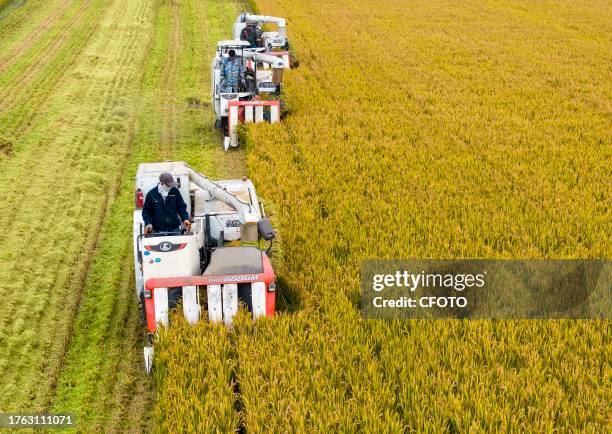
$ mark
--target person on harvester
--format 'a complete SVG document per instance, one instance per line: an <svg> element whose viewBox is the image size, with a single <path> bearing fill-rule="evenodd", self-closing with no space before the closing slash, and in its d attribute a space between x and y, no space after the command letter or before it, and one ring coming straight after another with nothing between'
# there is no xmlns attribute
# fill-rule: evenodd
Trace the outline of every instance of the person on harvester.
<svg viewBox="0 0 612 434"><path fill-rule="evenodd" d="M223 92L227 93L240 91L240 87L245 88L245 79L246 69L243 63L243 58L236 56L235 50L231 49L228 52L228 57L223 60L221 72L221 85Z"/></svg>
<svg viewBox="0 0 612 434"><path fill-rule="evenodd" d="M165 172L160 175L158 185L147 193L141 214L145 224L145 235L154 232L180 232L180 226L181 222L186 229L190 231L191 225L187 211L187 206L183 199L175 181L170 173Z"/></svg>
<svg viewBox="0 0 612 434"><path fill-rule="evenodd" d="M256 27L254 23L247 23L245 28L242 29L240 36L241 40L249 42L251 48L257 48L260 44L258 32Z"/></svg>

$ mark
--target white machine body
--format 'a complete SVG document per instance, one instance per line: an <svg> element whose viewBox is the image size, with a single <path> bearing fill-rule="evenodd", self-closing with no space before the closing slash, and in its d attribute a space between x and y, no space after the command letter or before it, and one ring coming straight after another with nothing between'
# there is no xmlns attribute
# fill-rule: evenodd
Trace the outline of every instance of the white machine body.
<svg viewBox="0 0 612 434"><path fill-rule="evenodd" d="M146 281L151 278L200 275L200 249L204 247L206 217L208 216L210 236L219 241L220 246L225 242L238 240L249 241L257 240L257 222L262 218L262 213L255 189L251 181L247 179L213 181L193 170L185 162L140 163L136 177L136 207L133 218L136 294L140 298ZM164 172L171 173L187 206L187 211L192 220L192 228L189 234L145 237L142 215L142 205L147 193L158 185L159 175Z"/></svg>
<svg viewBox="0 0 612 434"><path fill-rule="evenodd" d="M275 309L275 278L271 263L266 253L251 245L228 247L224 243L239 240L246 243L259 241L258 223L264 223L261 230L269 239L273 239L273 231L266 218L262 221L264 212L251 181L245 178L219 181L213 181L190 168L185 162L162 162L139 164L135 184L135 207L133 224L136 295L140 301L147 327L147 344L143 351L147 374L152 370L154 350L151 337L159 325L168 326L171 309L181 306L184 318L191 324L198 323L201 315L201 294L206 300L209 320L222 322L230 326L241 302L245 302L254 319L265 316L273 317ZM157 187L160 174L165 172L172 175L186 204L192 225L190 230L182 234L152 234L145 237L142 210L148 192Z"/></svg>

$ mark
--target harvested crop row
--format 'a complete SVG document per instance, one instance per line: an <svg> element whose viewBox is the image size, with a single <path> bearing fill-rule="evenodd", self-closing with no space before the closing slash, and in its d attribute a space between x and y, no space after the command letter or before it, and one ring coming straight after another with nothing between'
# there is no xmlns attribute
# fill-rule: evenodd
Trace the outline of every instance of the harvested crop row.
<svg viewBox="0 0 612 434"><path fill-rule="evenodd" d="M0 76L0 91L2 95L0 99L0 135L12 143L12 154L21 152L27 141L21 140L23 134L29 131L45 128L46 116L51 108L49 98L56 91L58 86L68 83L67 74L80 56L96 31L107 7L106 1L72 3L70 8L57 15L54 20L45 19L38 38L28 43L29 36L22 41L26 46L31 45L31 49L17 50L15 59ZM92 69L97 66L92 63ZM18 27L17 32L22 29Z"/></svg>
<svg viewBox="0 0 612 434"><path fill-rule="evenodd" d="M155 422L169 429L184 409L168 404L169 400L159 400L155 409L153 383L145 376L142 358L143 332L134 291L132 239L126 236L132 230L133 180L138 163L170 159L186 161L212 177L237 177L243 174L242 152L235 152L227 159L220 145L218 133L210 127L214 116L207 105L209 88L208 75L202 73L210 64L209 38L221 39L236 13L234 5L223 2L202 2L193 0L180 2L159 2L155 4L154 34L145 63L134 137L130 156L126 161L117 199L113 203L103 227L90 271L84 287L81 307L75 324L73 337L51 408L55 412L75 412L79 430L94 431L134 431L149 430ZM209 390L215 395L205 399L210 407L201 407L193 411L213 410L220 416L226 413L228 426L238 426L234 416L234 393L230 381L225 381L225 388ZM166 358L169 368L158 380L158 392L178 399L172 380L179 374L174 369L174 363L182 363L183 355L159 349L160 367ZM208 345L220 350L214 354L220 357L228 353L219 346L227 341L227 334L217 328L201 330ZM206 377L199 386L211 385L212 378ZM219 393L227 398L222 406L216 398ZM173 135L173 143L166 143L163 138ZM215 363L224 363L228 359L217 358ZM221 370L218 379L227 378ZM184 331L185 326L178 326L178 332ZM195 391L184 389L190 396ZM203 357L211 351L207 348Z"/></svg>
<svg viewBox="0 0 612 434"><path fill-rule="evenodd" d="M50 110L49 99L59 84L65 82L67 72L81 54L95 32L107 6L106 2L83 2L74 4L66 10L66 4L54 5L63 13L57 14L53 10L49 13L51 18L32 13L34 22L41 21L35 31L24 36L23 40L10 44L11 38L7 38L6 46L1 47L14 56L0 75L0 137L11 144L11 155L20 152L28 142L21 140L23 134L28 131L44 128L45 116ZM14 33L21 34L24 27L17 26Z"/></svg>
<svg viewBox="0 0 612 434"><path fill-rule="evenodd" d="M60 47L64 46L65 41L79 31L77 24L83 25L92 24L91 20L81 20L88 9L88 3L81 3L75 3L74 7L67 10L60 16L58 22L54 23L42 39L32 46L32 50L19 53L13 64L7 64L0 77L0 86L4 89L3 98L0 104L0 110L5 111L14 105L15 95L21 88L15 85L23 83L28 84L47 63L51 59L56 60L64 56L54 56Z"/></svg>
<svg viewBox="0 0 612 434"><path fill-rule="evenodd" d="M15 48L15 44L6 46L8 52L12 48L15 56L5 67L0 76L0 133L13 138L18 145L15 150L21 149L20 138L22 134L41 125L33 120L37 118L41 119L50 109L48 98L54 91L59 83L65 83L66 73L80 56L96 31L108 6L107 2L100 1L92 2L74 2L53 20L49 21L45 18L37 39L30 35ZM34 38L31 42L27 42L29 38ZM92 64L97 61L93 57Z"/></svg>
<svg viewBox="0 0 612 434"><path fill-rule="evenodd" d="M0 0L0 10L1 10L11 2L13 0Z"/></svg>
<svg viewBox="0 0 612 434"><path fill-rule="evenodd" d="M84 15L82 19L101 20L101 26L65 77L62 88L53 92L48 102L49 109L32 130L21 138L19 150L12 159L3 162L3 171L6 181L0 189L3 199L1 206L1 223L11 228L0 240L0 295L4 302L0 322L0 353L7 355L0 362L0 370L3 380L0 386L0 407L4 411L29 409L33 411L45 408L58 375L65 349L70 338L75 307L78 303L82 283L106 208L106 201L116 187L116 179L126 155L130 128L134 118L137 87L142 71L141 64L149 38L152 10L149 2L115 2L107 4L103 16Z"/></svg>
<svg viewBox="0 0 612 434"><path fill-rule="evenodd" d="M16 23L11 23L10 33L4 37L1 44L2 48L0 58L0 73L5 71L6 69L17 61L21 59L26 52L32 53L31 49L37 47L37 43L52 29L56 28L57 20L63 17L70 3L68 0L54 0L56 1L46 2L33 10L29 11L30 13L27 26ZM8 29L5 23L2 23L2 27ZM29 54L33 57L37 56Z"/></svg>

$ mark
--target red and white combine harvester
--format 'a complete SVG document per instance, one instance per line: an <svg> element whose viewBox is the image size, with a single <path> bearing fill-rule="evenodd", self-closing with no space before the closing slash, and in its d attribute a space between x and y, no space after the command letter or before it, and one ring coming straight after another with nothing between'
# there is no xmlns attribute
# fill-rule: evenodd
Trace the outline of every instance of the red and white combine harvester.
<svg viewBox="0 0 612 434"><path fill-rule="evenodd" d="M137 170L135 190L136 194L133 229L136 291L147 325L147 345L144 349L146 373L150 373L153 359L152 337L159 325L166 326L169 322L169 310L181 305L186 321L193 324L200 320L203 307L207 310L209 321L221 321L229 325L238 310L239 302L244 303L254 318L275 315L275 276L267 253L271 247L275 234L261 204L251 181L245 178L231 180L213 181L192 169L185 162L141 163ZM162 172L171 173L184 200L192 223L190 231L183 230L179 233L152 233L145 236L142 209L147 192L156 187ZM259 248L262 241L269 241L268 250L264 251ZM239 246L227 247L228 241Z"/></svg>
<svg viewBox="0 0 612 434"><path fill-rule="evenodd" d="M285 19L276 17L241 13L233 26L233 40L221 41L217 43L217 51L212 63L211 72L211 90L216 117L215 126L223 131L225 150L239 145L235 127L240 123L259 122L277 123L281 118L281 104L280 100L283 70L291 67L291 59ZM232 85L230 92L224 82L222 71L230 51L234 51L246 72L235 89ZM264 31L262 25L276 25L276 30ZM250 36L243 34L246 29Z"/></svg>
<svg viewBox="0 0 612 434"><path fill-rule="evenodd" d="M239 123L252 122L264 122L275 123L280 121L281 113L280 100L282 77L286 64L282 56L262 53L250 48L248 41L234 40L218 42L216 55L212 61L211 70L211 91L216 117L215 126L223 131L224 137L224 147L226 151L231 147L238 147L238 140L236 134L236 127ZM235 91L228 91L222 76L223 63L229 55L230 49L234 51L245 71Z"/></svg>

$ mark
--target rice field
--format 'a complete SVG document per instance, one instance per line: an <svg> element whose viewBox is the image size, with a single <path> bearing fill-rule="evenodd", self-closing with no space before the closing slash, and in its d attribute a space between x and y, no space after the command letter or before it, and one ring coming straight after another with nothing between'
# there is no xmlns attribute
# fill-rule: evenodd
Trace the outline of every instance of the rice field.
<svg viewBox="0 0 612 434"><path fill-rule="evenodd" d="M285 76L285 95L291 113L280 126L250 128L247 167L261 194L275 205L283 241L283 265L279 273L286 289L297 296L298 310L272 320L236 326L233 387L240 391L235 402L241 414L236 426L249 432L420 431L496 432L501 431L607 431L610 427L610 326L608 321L363 321L359 313L360 261L373 258L594 258L610 256L610 136L609 23L601 12L610 8L605 2L575 3L477 2L305 2L257 1L260 10L287 18L300 67ZM202 378L200 370L169 358L165 383L157 402L164 402L170 381L178 392L187 378ZM177 411L164 412L162 420L180 427L186 417ZM211 337L203 334L201 344L188 351L206 351ZM186 338L181 334L165 336L174 343Z"/></svg>
<svg viewBox="0 0 612 434"><path fill-rule="evenodd" d="M29 0L16 8L0 4L0 172L0 222L6 229L0 243L0 412L70 412L77 417L77 432L356 432L495 432L610 432L612 335L609 320L551 321L364 321L358 310L361 260L385 258L606 258L610 256L612 126L610 120L611 5L604 1L527 2L519 0L451 1L259 0L251 1L145 0ZM132 184L138 162L182 159L213 178L250 175L272 215L283 245L273 260L279 280L280 313L273 319L254 322L242 313L231 330L203 322L192 328L179 318L158 338L154 376L146 377L142 364L142 334L134 292L131 238ZM229 38L232 21L244 9L287 18L289 35L299 68L285 72L284 96L289 112L281 124L252 126L245 131L245 148L224 154L209 101L209 67L215 41Z"/></svg>
<svg viewBox="0 0 612 434"><path fill-rule="evenodd" d="M125 159L135 113L135 102L151 24L152 8L148 2L131 2L128 6L103 2L57 2L40 3L46 13L39 14L33 1L15 10L0 23L3 34L14 20L22 19L31 41L13 37L1 38L0 128L11 144L11 157L0 159L0 167L5 179L0 190L3 197L0 220L7 229L0 240L0 295L4 303L0 319L0 370L3 379L0 383L0 408L4 411L23 409L42 412L49 404L73 330L74 320L82 294L82 288L96 244L101 223L114 196ZM57 8L65 8L61 14L52 14ZM31 11L32 21L25 17Z"/></svg>

